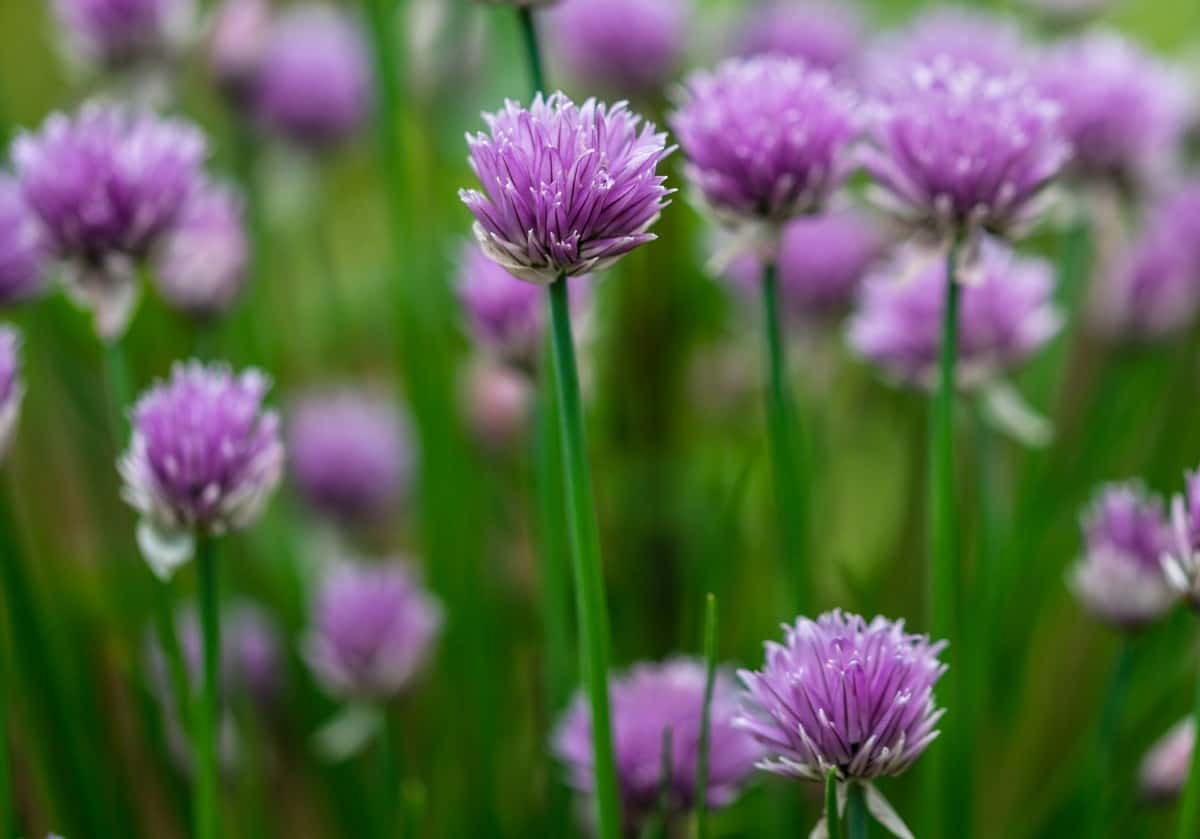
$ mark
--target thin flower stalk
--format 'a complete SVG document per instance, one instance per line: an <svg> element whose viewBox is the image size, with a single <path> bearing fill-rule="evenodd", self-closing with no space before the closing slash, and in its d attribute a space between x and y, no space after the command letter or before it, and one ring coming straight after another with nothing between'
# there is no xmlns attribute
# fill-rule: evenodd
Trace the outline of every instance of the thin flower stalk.
<svg viewBox="0 0 1200 839"><path fill-rule="evenodd" d="M824 808L828 839L844 839L844 834L841 816L838 805L838 787L839 783L836 769L830 769L826 775L824 801Z"/></svg>
<svg viewBox="0 0 1200 839"><path fill-rule="evenodd" d="M851 782L847 791L846 816L846 839L866 839L869 835L869 817L865 797L865 791L861 784Z"/></svg>
<svg viewBox="0 0 1200 839"><path fill-rule="evenodd" d="M222 833L219 816L218 763L217 740L219 712L220 633L217 555L214 540L202 535L198 539L196 555L198 577L202 639L203 684L196 716L195 741L198 758L195 805L195 824L197 839L217 839Z"/></svg>

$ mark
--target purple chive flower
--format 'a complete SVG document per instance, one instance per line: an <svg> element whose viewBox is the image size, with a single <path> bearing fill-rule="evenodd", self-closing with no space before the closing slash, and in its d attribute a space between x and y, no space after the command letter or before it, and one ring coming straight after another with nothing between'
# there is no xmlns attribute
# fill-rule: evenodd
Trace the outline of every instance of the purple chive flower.
<svg viewBox="0 0 1200 839"><path fill-rule="evenodd" d="M783 302L790 315L799 320L827 320L840 314L852 301L864 276L884 252L885 240L878 228L863 214L851 211L837 211L824 215L793 220L783 228L778 255L778 274ZM734 261L729 270L730 277L739 289L757 294L763 276L760 262L749 254Z"/></svg>
<svg viewBox="0 0 1200 839"><path fill-rule="evenodd" d="M491 450L507 450L522 439L529 424L531 408L534 395L534 386L529 376L506 365L483 360L471 366L468 371L464 396L468 425L483 446Z"/></svg>
<svg viewBox="0 0 1200 839"><path fill-rule="evenodd" d="M0 306L11 305L39 294L47 285L46 244L39 223L26 202L18 182L9 176L0 174Z"/></svg>
<svg viewBox="0 0 1200 839"><path fill-rule="evenodd" d="M1161 500L1151 495L1138 483L1106 486L1091 504L1083 518L1084 555L1071 571L1068 580L1073 591L1087 609L1097 617L1121 629L1135 630L1166 614L1177 597L1167 583L1162 566L1162 556L1170 546L1170 531Z"/></svg>
<svg viewBox="0 0 1200 839"><path fill-rule="evenodd" d="M19 413L24 393L24 387L20 377L20 338L15 329L7 326L0 326L0 457L7 453L15 433Z"/></svg>
<svg viewBox="0 0 1200 839"><path fill-rule="evenodd" d="M174 365L170 379L156 384L139 399L132 412L133 433L130 446L120 463L126 501L143 515L138 539L155 571L164 575L191 555L189 550L169 558L161 558L153 547L164 538L195 532L215 534L249 525L258 515L278 483L282 470L283 448L278 435L278 416L261 405L270 384L266 376L254 369L235 375L227 366L193 361Z"/></svg>
<svg viewBox="0 0 1200 839"><path fill-rule="evenodd" d="M880 93L906 88L915 68L943 63L973 65L986 75L1003 77L1026 70L1030 62L1030 50L1022 33L1012 20L985 12L954 7L941 7L920 15L906 27L883 37L870 49L866 58L865 83L870 90Z"/></svg>
<svg viewBox="0 0 1200 839"><path fill-rule="evenodd" d="M371 102L371 70L362 33L354 19L336 7L319 4L300 4L281 13L274 25L261 60L261 68L254 85L255 113L266 127L299 146L324 149L345 141L361 127L367 117Z"/></svg>
<svg viewBox="0 0 1200 839"><path fill-rule="evenodd" d="M218 86L236 104L245 104L252 91L253 85L260 71L271 35L272 15L270 4L265 0L223 0L215 10L208 45L208 62Z"/></svg>
<svg viewBox="0 0 1200 839"><path fill-rule="evenodd" d="M184 47L195 23L195 0L54 0L52 5L54 14L74 55L106 68L118 69L149 61L154 62L172 58Z"/></svg>
<svg viewBox="0 0 1200 839"><path fill-rule="evenodd" d="M739 38L738 53L745 57L774 54L800 59L810 66L839 74L849 71L858 60L863 44L863 22L858 8L852 3L823 0L772 0L756 7L749 13Z"/></svg>
<svg viewBox="0 0 1200 839"><path fill-rule="evenodd" d="M1058 108L1019 75L990 76L972 64L937 60L912 70L905 85L895 90L879 107L872 122L871 145L863 151L863 164L877 184L876 198L907 222L950 236L981 229L1001 235L1015 232L1036 217L1042 203L1035 200L1069 160L1070 146L1059 133Z"/></svg>
<svg viewBox="0 0 1200 839"><path fill-rule="evenodd" d="M662 778L664 735L669 730L671 739L669 805L673 813L688 812L696 807L695 788L706 670L702 661L677 657L661 663L640 663L610 681L611 711L616 763L624 816L634 828L658 808ZM722 807L733 801L763 752L752 738L733 724L739 709L737 685L727 673L717 673L710 715L710 769L706 798L707 806ZM591 714L585 696L577 694L554 735L554 752L567 768L569 784L585 794L594 790Z"/></svg>
<svg viewBox="0 0 1200 839"><path fill-rule="evenodd" d="M291 410L287 432L290 474L302 497L314 510L346 523L372 519L389 512L406 490L413 470L413 457L407 424L390 401L364 393L343 389L309 394Z"/></svg>
<svg viewBox="0 0 1200 839"><path fill-rule="evenodd" d="M1151 801L1165 802L1175 799L1183 789L1189 773L1196 736L1195 718L1188 717L1176 724L1147 752L1139 771L1139 784L1142 794Z"/></svg>
<svg viewBox="0 0 1200 839"><path fill-rule="evenodd" d="M231 307L245 283L249 247L243 223L241 198L228 187L209 185L194 192L182 209L175 227L165 238L155 255L154 278L163 297L170 306L199 319L213 318Z"/></svg>
<svg viewBox="0 0 1200 839"><path fill-rule="evenodd" d="M1081 177L1110 178L1123 185L1139 185L1162 173L1170 165L1186 129L1186 95L1180 78L1124 37L1111 32L1093 32L1063 43L1049 52L1036 71L1036 83L1043 96L1061 106L1060 128L1073 147L1072 169Z"/></svg>
<svg viewBox="0 0 1200 839"><path fill-rule="evenodd" d="M810 68L797 60L781 56L726 60L715 71L694 73L687 82L685 101L669 120L687 158L686 173L710 209L730 226L752 221L781 224L795 216L817 212L850 171L850 144L857 132L853 98L835 84L827 72Z"/></svg>
<svg viewBox="0 0 1200 839"><path fill-rule="evenodd" d="M1057 333L1063 319L1053 300L1054 274L1050 265L1041 259L1021 257L997 239L982 240L979 261L973 269L974 277L962 286L959 319L959 347L956 376L959 387L972 388L984 384L1029 357ZM946 269L944 253L914 243L901 246L889 261L866 278L857 309L848 326L849 343L863 357L881 366L888 374L905 383L925 387L934 385L939 354L941 313L945 303Z"/></svg>
<svg viewBox="0 0 1200 839"><path fill-rule="evenodd" d="M529 282L550 284L560 276L577 276L606 269L635 248L656 238L649 230L666 206L665 176L657 174L657 165L669 154L664 135L619 103L611 107L590 98L580 107L560 92L544 99L539 93L528 110L509 100L502 111L483 115L490 134L467 135L471 165L484 190L460 190L460 197L475 217L474 232L485 254L515 276Z"/></svg>
<svg viewBox="0 0 1200 839"><path fill-rule="evenodd" d="M26 202L38 218L53 254L69 264L68 288L94 309L98 333L109 339L123 332L136 299L135 267L174 226L184 206L201 181L201 165L207 153L204 135L190 123L116 105L91 103L72 116L51 114L37 134L22 134L13 142L12 157Z"/></svg>
<svg viewBox="0 0 1200 839"><path fill-rule="evenodd" d="M322 583L314 606L313 624L305 644L307 660L317 678L330 693L345 698L382 700L394 697L407 688L428 659L443 622L441 603L425 591L405 563L392 562L382 565L343 563L330 572Z"/></svg>
<svg viewBox="0 0 1200 839"><path fill-rule="evenodd" d="M570 76L592 89L643 99L653 98L673 76L681 64L686 45L687 23L692 10L690 0L571 0L553 10L546 18L551 48Z"/></svg>
<svg viewBox="0 0 1200 839"><path fill-rule="evenodd" d="M736 721L767 749L759 768L778 774L820 781L833 768L841 779L865 780L904 772L938 735L937 724L944 711L936 707L932 688L948 668L937 658L947 644L904 632L904 623L877 617L870 622L839 610L823 614L815 621L802 617L789 627L783 644L767 643L764 669L739 673L747 689L746 708Z"/></svg>
<svg viewBox="0 0 1200 839"><path fill-rule="evenodd" d="M1200 610L1200 469L1185 473L1185 491L1172 499L1171 511L1172 538L1170 548L1163 558L1163 566L1168 582L1178 595L1185 597L1194 608Z"/></svg>

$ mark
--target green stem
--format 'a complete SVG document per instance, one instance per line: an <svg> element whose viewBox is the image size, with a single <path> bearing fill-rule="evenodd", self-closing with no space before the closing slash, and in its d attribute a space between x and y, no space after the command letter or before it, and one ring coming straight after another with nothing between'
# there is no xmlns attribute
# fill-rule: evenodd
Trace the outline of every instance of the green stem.
<svg viewBox="0 0 1200 839"><path fill-rule="evenodd" d="M696 839L708 839L708 810L707 799L710 761L711 725L711 708L714 690L716 666L717 606L716 595L709 593L706 598L704 632L705 682L698 750L696 783L694 797L696 812Z"/></svg>
<svg viewBox="0 0 1200 839"><path fill-rule="evenodd" d="M794 438L795 420L787 388L787 372L779 297L777 267L773 261L764 266L762 289L767 384L766 405L776 500L776 512L783 558L794 585L795 606L803 614L805 602L810 599L809 584L804 555L804 533L805 517L804 500L797 469L797 453Z"/></svg>
<svg viewBox="0 0 1200 839"><path fill-rule="evenodd" d="M1200 834L1200 748L1193 748L1188 776L1182 801L1176 832L1177 839L1193 839ZM1198 676L1195 691L1193 713L1193 719L1200 721L1200 676Z"/></svg>
<svg viewBox="0 0 1200 839"><path fill-rule="evenodd" d="M531 8L522 6L518 9L518 13L524 46L526 54L532 89L534 95L545 91L545 75L536 26Z"/></svg>
<svg viewBox="0 0 1200 839"><path fill-rule="evenodd" d="M383 719L381 731L379 733L380 789L379 810L381 836L392 837L403 835L403 801L400 766L397 753L397 739L392 710L386 706L379 709Z"/></svg>
<svg viewBox="0 0 1200 839"><path fill-rule="evenodd" d="M566 492L568 526L571 539L576 594L580 651L591 708L597 819L597 833L600 839L618 839L621 823L611 728L608 689L608 653L609 635L605 588L587 454L578 377L568 304L567 281L564 275L549 286L554 356L554 363Z"/></svg>
<svg viewBox="0 0 1200 839"><path fill-rule="evenodd" d="M825 814L828 839L843 839L844 835L841 817L838 807L837 799L838 781L836 770L830 769L827 774L825 785Z"/></svg>
<svg viewBox="0 0 1200 839"><path fill-rule="evenodd" d="M13 695L10 689L9 664L2 650L0 650L0 838L5 839L12 839L18 834L13 805L13 794L11 785L9 727L12 715ZM12 557L7 556L2 560L6 562L12 561Z"/></svg>
<svg viewBox="0 0 1200 839"><path fill-rule="evenodd" d="M930 627L933 638L949 640L948 656L954 660L946 681L950 699L944 704L955 709L955 721L968 719L969 709L964 697L962 664L969 660L963 645L960 604L962 579L956 521L954 442L955 381L960 293L957 272L962 243L957 237L951 244L947 255L945 301L943 309L937 388L931 405L929 455L929 536L930 544L929 595ZM935 836L953 836L954 825L965 823L965 797L954 792L969 787L964 778L969 766L959 751L964 745L960 740L961 722L947 721L945 739L931 772L931 815L941 829L933 832Z"/></svg>
<svg viewBox="0 0 1200 839"><path fill-rule="evenodd" d="M128 427L128 412L132 402L132 387L128 364L122 341L117 339L104 344L104 362L107 384L110 419L110 428L116 450L120 451L124 444Z"/></svg>
<svg viewBox="0 0 1200 839"><path fill-rule="evenodd" d="M1130 682L1134 658L1134 646L1131 639L1124 637L1115 661L1100 716L1090 778L1087 784L1085 797L1091 801L1093 810L1092 830L1088 835L1102 838L1110 833L1111 823L1110 793L1113 789L1113 760L1116 750L1121 718Z"/></svg>
<svg viewBox="0 0 1200 839"><path fill-rule="evenodd" d="M197 839L216 839L221 833L219 823L218 800L219 768L218 763L218 709L220 658L220 637L217 559L214 541L209 537L201 535L197 540L196 563L197 567L203 654L203 682L195 729L195 752L197 756L196 798L195 813Z"/></svg>
<svg viewBox="0 0 1200 839"><path fill-rule="evenodd" d="M846 839L867 839L869 832L869 817L865 801L865 791L862 785L858 783L849 783L846 813Z"/></svg>
<svg viewBox="0 0 1200 839"><path fill-rule="evenodd" d="M156 601L155 615L156 629L167 672L168 681L178 720L185 733L190 737L194 736L192 706L191 702L192 692L185 665L174 618L173 601L169 581L164 581Z"/></svg>

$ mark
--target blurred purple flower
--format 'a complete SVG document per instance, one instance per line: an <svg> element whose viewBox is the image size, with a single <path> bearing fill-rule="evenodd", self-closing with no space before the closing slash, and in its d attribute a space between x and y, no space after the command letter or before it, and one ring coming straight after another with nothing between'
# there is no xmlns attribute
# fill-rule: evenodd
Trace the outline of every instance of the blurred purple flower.
<svg viewBox="0 0 1200 839"><path fill-rule="evenodd" d="M886 242L877 226L866 215L852 211L836 211L823 215L793 220L783 228L778 255L778 273L784 306L792 317L800 320L827 319L838 315L852 302L865 274L884 252ZM761 262L749 254L734 261L729 270L730 277L740 289L757 296L763 273Z"/></svg>
<svg viewBox="0 0 1200 839"><path fill-rule="evenodd" d="M1011 19L983 11L947 6L927 11L915 18L907 27L888 34L877 41L866 54L865 87L879 95L906 88L915 69L939 64L972 65L988 76L1006 76L1027 70L1031 60L1031 51L1021 31Z"/></svg>
<svg viewBox="0 0 1200 839"><path fill-rule="evenodd" d="M245 283L249 247L243 224L242 204L239 196L228 186L207 185L194 192L182 209L174 229L166 236L156 253L153 277L166 302L174 308L200 319L214 318L231 307Z"/></svg>
<svg viewBox="0 0 1200 839"><path fill-rule="evenodd" d="M58 112L48 117L38 133L18 135L12 146L12 157L25 199L41 223L53 254L69 263L68 287L94 310L98 332L105 338L117 337L124 330L136 298L135 267L174 226L186 202L202 180L201 165L207 153L204 135L190 123L116 105L94 103L83 106L73 117Z"/></svg>
<svg viewBox="0 0 1200 839"><path fill-rule="evenodd" d="M814 621L801 617L787 630L784 645L768 641L763 671L739 673L747 688L746 708L736 721L765 747L767 755L758 766L773 773L819 781L833 768L841 779L865 780L904 772L938 734L937 724L945 710L936 707L932 689L947 669L938 658L946 642L931 643L928 637L904 633L904 624L877 617L869 623L859 616L833 610Z"/></svg>
<svg viewBox="0 0 1200 839"><path fill-rule="evenodd" d="M24 392L24 387L20 375L20 337L17 331L11 327L0 325L0 458L6 454L14 436Z"/></svg>
<svg viewBox="0 0 1200 839"><path fill-rule="evenodd" d="M850 145L857 132L853 97L835 84L827 72L806 67L801 61L781 56L761 56L756 58L727 60L714 71L694 73L687 81L684 101L669 121L688 160L685 171L706 205L727 224L735 226L747 222L782 223L794 217L819 211L833 190L840 186L851 167Z"/></svg>
<svg viewBox="0 0 1200 839"><path fill-rule="evenodd" d="M1196 736L1195 718L1187 717L1176 724L1158 741L1152 746L1143 759L1139 772L1139 785L1142 793L1148 800L1164 802L1175 799L1183 789L1189 773Z"/></svg>
<svg viewBox="0 0 1200 839"><path fill-rule="evenodd" d="M444 621L440 603L425 591L406 564L394 561L384 565L342 563L332 570L322 583L315 602L312 627L305 643L306 658L316 677L330 693L345 698L380 700L392 698L407 688L427 660Z"/></svg>
<svg viewBox="0 0 1200 839"><path fill-rule="evenodd" d="M190 551L160 565L154 547L165 539L182 538L190 532L217 534L252 523L278 484L284 456L278 432L278 416L261 405L269 385L267 377L254 369L235 375L227 366L193 361L174 365L169 381L157 383L139 399L132 412L133 432L130 446L120 461L126 501L143 515L138 538L152 567L162 576L190 557Z"/></svg>
<svg viewBox="0 0 1200 839"><path fill-rule="evenodd" d="M1019 75L989 76L974 65L941 60L913 69L905 86L896 89L877 109L871 132L873 143L863 151L863 164L876 183L875 194L879 202L906 221L949 236L981 230L1003 235L1013 233L1038 216L1040 202L1036 200L1069 159L1070 149L1058 126L1058 106L1043 97Z"/></svg>
<svg viewBox="0 0 1200 839"><path fill-rule="evenodd" d="M469 425L475 436L486 448L494 450L508 449L521 440L529 424L532 403L535 395L533 382L529 376L509 366L482 359L467 370L466 390L467 416Z"/></svg>
<svg viewBox="0 0 1200 839"><path fill-rule="evenodd" d="M208 46L208 61L218 85L227 96L238 105L246 104L262 66L271 35L272 11L268 0L222 0L214 12Z"/></svg>
<svg viewBox="0 0 1200 839"><path fill-rule="evenodd" d="M112 69L118 69L142 62L168 59L179 53L192 33L196 20L194 0L54 0L52 4L54 14L70 48L80 57L91 63Z"/></svg>
<svg viewBox="0 0 1200 839"><path fill-rule="evenodd" d="M774 54L800 59L810 66L841 75L852 69L860 56L864 37L861 13L854 3L826 0L771 0L757 6L749 12L739 38L738 53L745 57Z"/></svg>
<svg viewBox="0 0 1200 839"><path fill-rule="evenodd" d="M539 93L528 110L509 100L502 111L483 115L490 134L467 135L471 165L484 190L460 189L460 197L475 217L474 232L485 254L515 276L528 282L550 284L561 275L576 276L606 269L630 251L656 237L649 231L666 204L665 177L656 173L659 162L668 154L664 135L620 104L610 107L591 99L578 107L560 92L544 99Z"/></svg>
<svg viewBox="0 0 1200 839"><path fill-rule="evenodd" d="M8 306L37 295L46 287L48 279L46 243L37 220L25 200L18 181L0 173L0 306Z"/></svg>
<svg viewBox="0 0 1200 839"><path fill-rule="evenodd" d="M1138 483L1104 486L1083 516L1084 554L1069 573L1068 581L1073 591L1087 609L1098 618L1126 630L1138 629L1165 614L1177 600L1163 573L1162 556L1170 546L1170 531L1161 499L1151 495Z"/></svg>
<svg viewBox="0 0 1200 839"><path fill-rule="evenodd" d="M368 115L372 98L371 70L367 48L356 20L340 8L317 3L305 3L290 7L279 15L273 26L261 59L261 66L254 85L255 113L266 127L302 147L324 149L345 141L361 127Z"/></svg>
<svg viewBox="0 0 1200 839"><path fill-rule="evenodd" d="M407 424L390 401L347 389L309 394L290 411L287 436L290 474L303 498L315 510L346 523L370 519L387 513L407 489L413 468L413 457Z"/></svg>
<svg viewBox="0 0 1200 839"><path fill-rule="evenodd" d="M545 299L537 287L518 279L487 256L477 244L471 243L462 248L459 269L459 277L456 288L471 336L478 344L499 357L523 367L531 367L540 352L545 320Z"/></svg>
<svg viewBox="0 0 1200 839"><path fill-rule="evenodd" d="M1061 105L1060 128L1073 147L1072 169L1082 177L1115 179L1120 185L1137 186L1162 175L1172 162L1187 126L1186 96L1182 80L1127 39L1112 32L1097 31L1059 44L1040 62L1034 79L1043 96Z"/></svg>
<svg viewBox="0 0 1200 839"><path fill-rule="evenodd" d="M1042 259L1021 257L999 240L989 238L982 240L979 260L962 286L959 319L959 347L956 376L959 387L970 388L984 384L1029 357L1057 333L1063 319L1053 300L1054 274L1052 267ZM904 383L927 387L934 384L939 353L941 316L945 297L946 263L944 252L911 243L901 246L889 260L866 279L857 309L848 326L849 342L858 353Z"/></svg>
<svg viewBox="0 0 1200 839"><path fill-rule="evenodd" d="M593 90L640 99L652 99L671 80L682 62L686 45L687 25L693 9L690 0L571 0L557 7L544 18L547 24L547 45L565 67L569 75Z"/></svg>
<svg viewBox="0 0 1200 839"><path fill-rule="evenodd" d="M1177 594L1186 598L1193 608L1200 610L1200 469L1185 473L1185 490L1173 497L1171 505L1172 538L1170 549L1163 558L1163 566L1168 581Z"/></svg>
<svg viewBox="0 0 1200 839"><path fill-rule="evenodd" d="M662 779L664 735L671 732L669 807L674 812L688 812L697 806L695 791L706 670L702 661L677 657L661 663L637 663L627 673L610 679L612 722L617 773L626 821L635 828L658 807ZM727 673L717 673L710 715L710 764L706 804L717 808L732 803L763 752L751 737L733 725L739 708L737 684ZM590 794L594 788L591 714L585 695L576 695L554 734L554 752L567 768L569 782L575 789Z"/></svg>

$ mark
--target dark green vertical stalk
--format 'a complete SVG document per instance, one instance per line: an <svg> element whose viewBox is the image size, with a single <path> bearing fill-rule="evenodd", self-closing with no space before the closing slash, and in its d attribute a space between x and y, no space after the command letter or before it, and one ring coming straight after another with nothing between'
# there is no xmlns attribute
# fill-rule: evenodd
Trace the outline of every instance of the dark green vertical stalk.
<svg viewBox="0 0 1200 839"><path fill-rule="evenodd" d="M18 834L13 806L14 795L11 784L9 727L13 695L10 688L9 666L6 652L0 646L0 838L5 839L12 839ZM11 557L4 557L3 561L11 561Z"/></svg>
<svg viewBox="0 0 1200 839"><path fill-rule="evenodd" d="M621 822L617 789L608 693L608 656L609 634L605 587L587 454L581 401L569 310L566 277L560 277L549 288L559 422L564 469L568 526L571 538L581 659L591 708L594 757L596 822L599 839L618 839Z"/></svg>
<svg viewBox="0 0 1200 839"><path fill-rule="evenodd" d="M825 789L825 811L828 839L844 839L841 815L838 808L837 793L839 783L836 770L832 769L826 774Z"/></svg>
<svg viewBox="0 0 1200 839"><path fill-rule="evenodd" d="M192 692L177 632L169 581L163 581L157 594L155 612L156 629L177 717L183 729L191 739L194 735L192 715Z"/></svg>
<svg viewBox="0 0 1200 839"><path fill-rule="evenodd" d="M1123 638L1113 668L1104 700L1096 732L1096 741L1085 789L1085 799L1090 802L1092 809L1091 831L1087 835L1098 838L1110 835L1112 824L1111 819L1113 812L1111 796L1113 790L1114 757L1120 730L1120 723L1130 683L1134 659L1134 646L1131 638Z"/></svg>
<svg viewBox="0 0 1200 839"><path fill-rule="evenodd" d="M708 839L708 811L707 798L710 762L711 726L711 708L715 683L716 661L717 603L715 595L710 593L706 597L704 632L705 683L698 750L696 782L694 797L696 812L696 839Z"/></svg>
<svg viewBox="0 0 1200 839"><path fill-rule="evenodd" d="M931 816L938 828L933 834L944 838L955 835L965 818L962 814L966 802L955 792L970 787L964 776L969 770L968 762L963 760L962 721L970 717L965 699L963 665L967 660L961 624L962 575L958 544L954 454L954 418L956 387L956 366L960 288L958 276L961 242L957 237L951 244L947 255L945 297L942 318L938 378L930 410L929 475L929 598L930 628L933 638L950 640L948 655L954 659L947 678L946 706L952 709L945 730L945 741L936 752L929 778Z"/></svg>
<svg viewBox="0 0 1200 839"><path fill-rule="evenodd" d="M545 75L536 26L531 8L521 7L518 12L523 42L526 53L533 93L545 92Z"/></svg>
<svg viewBox="0 0 1200 839"><path fill-rule="evenodd" d="M398 755L397 734L392 709L385 706L379 709L382 719L382 724L379 732L378 757L380 766L378 812L380 836L395 837L404 835L403 800L400 765Z"/></svg>
<svg viewBox="0 0 1200 839"><path fill-rule="evenodd" d="M845 829L846 839L867 839L869 832L869 816L865 801L865 791L861 783L853 782L849 784L846 810Z"/></svg>
<svg viewBox="0 0 1200 839"><path fill-rule="evenodd" d="M219 771L218 760L220 641L219 603L217 558L214 540L201 534L198 538L196 555L202 640L203 679L195 726L194 749L196 756L195 822L197 839L217 839L221 834L219 815Z"/></svg>
<svg viewBox="0 0 1200 839"><path fill-rule="evenodd" d="M1176 831L1176 839L1195 839L1200 833L1200 747L1193 748L1189 772L1182 800ZM1200 677L1197 677L1194 700L1193 717L1200 726Z"/></svg>
<svg viewBox="0 0 1200 839"><path fill-rule="evenodd" d="M132 401L132 388L128 365L122 341L118 338L105 343L103 347L104 355L105 375L107 382L111 432L116 452L120 451L126 437L127 425L127 413Z"/></svg>
<svg viewBox="0 0 1200 839"><path fill-rule="evenodd" d="M794 433L796 422L788 391L785 350L779 299L777 268L774 262L766 262L762 282L767 390L766 403L770 452L775 488L776 514L782 555L794 588L796 611L804 612L806 603L811 601L810 581L804 551L806 513L802 489L797 470L798 464Z"/></svg>

